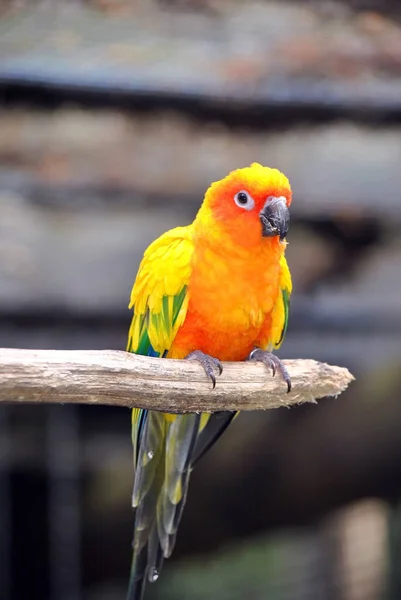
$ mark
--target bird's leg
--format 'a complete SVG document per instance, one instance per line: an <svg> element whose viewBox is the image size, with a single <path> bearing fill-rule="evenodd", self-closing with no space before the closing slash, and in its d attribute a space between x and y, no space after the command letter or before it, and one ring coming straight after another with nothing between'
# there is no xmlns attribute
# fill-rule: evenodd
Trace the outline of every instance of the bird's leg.
<svg viewBox="0 0 401 600"><path fill-rule="evenodd" d="M214 371L216 368L221 376L223 369L222 362L218 359L206 354L199 350L195 350L187 355L184 360L194 360L199 362L202 366L206 374L211 380L213 384L213 390L216 384L216 379Z"/></svg>
<svg viewBox="0 0 401 600"><path fill-rule="evenodd" d="M291 379L287 369L279 358L270 352L257 348L255 348L249 355L247 360L252 361L260 362L264 363L267 367L272 369L273 375L274 376L277 370L279 372L282 378L287 384L288 392L292 391L291 390Z"/></svg>

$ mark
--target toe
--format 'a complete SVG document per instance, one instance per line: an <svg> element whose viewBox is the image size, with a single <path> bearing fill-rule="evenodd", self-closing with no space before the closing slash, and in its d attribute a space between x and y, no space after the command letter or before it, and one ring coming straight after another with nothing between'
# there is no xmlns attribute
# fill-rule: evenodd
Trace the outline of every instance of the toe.
<svg viewBox="0 0 401 600"><path fill-rule="evenodd" d="M277 359L277 368L279 369L282 379L286 382L287 386L287 392L288 394L291 390L291 379L288 371L280 359Z"/></svg>
<svg viewBox="0 0 401 600"><path fill-rule="evenodd" d="M217 369L219 373L219 375L221 375L223 371L223 366L220 360L215 358L213 359L214 365Z"/></svg>
<svg viewBox="0 0 401 600"><path fill-rule="evenodd" d="M280 375L287 385L287 392L290 392L292 387L291 384L291 379L287 369L279 358L271 353L257 348L250 353L248 360L262 362L269 368L271 368L273 376L275 376L276 372L279 371Z"/></svg>
<svg viewBox="0 0 401 600"><path fill-rule="evenodd" d="M223 368L221 361L213 357L206 354L199 350L195 350L186 356L186 360L195 360L201 364L206 374L211 380L213 389L215 388L216 383L215 368L219 373L221 375Z"/></svg>
<svg viewBox="0 0 401 600"><path fill-rule="evenodd" d="M216 385L216 378L214 374L213 370L209 370L208 369L207 374L210 378L212 382L212 388L215 389Z"/></svg>
<svg viewBox="0 0 401 600"><path fill-rule="evenodd" d="M272 370L272 376L274 377L276 373L276 366L275 361L271 361L270 365Z"/></svg>

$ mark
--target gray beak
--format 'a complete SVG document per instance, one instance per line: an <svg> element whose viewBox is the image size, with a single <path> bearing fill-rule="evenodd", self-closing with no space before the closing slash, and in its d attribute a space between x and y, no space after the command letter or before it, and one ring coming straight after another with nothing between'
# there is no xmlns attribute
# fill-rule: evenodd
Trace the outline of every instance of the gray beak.
<svg viewBox="0 0 401 600"><path fill-rule="evenodd" d="M262 233L263 237L268 237L279 236L280 241L284 240L288 231L290 218L285 197L277 197L269 196L262 210L259 215L262 226Z"/></svg>

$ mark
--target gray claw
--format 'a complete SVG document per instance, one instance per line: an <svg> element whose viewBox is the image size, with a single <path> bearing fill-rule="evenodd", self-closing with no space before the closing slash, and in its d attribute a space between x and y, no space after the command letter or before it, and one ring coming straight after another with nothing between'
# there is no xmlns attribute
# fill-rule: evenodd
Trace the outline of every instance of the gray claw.
<svg viewBox="0 0 401 600"><path fill-rule="evenodd" d="M212 383L214 389L216 385L216 378L214 373L214 369L218 369L219 375L221 375L223 371L223 367L221 361L218 359L206 354L199 350L195 350L187 355L185 358L187 360L195 360L199 362L202 366L207 376L211 379Z"/></svg>
<svg viewBox="0 0 401 600"><path fill-rule="evenodd" d="M291 391L292 386L291 383L291 379L287 369L279 358L271 353L258 348L256 348L249 354L248 360L260 362L264 363L267 367L272 369L273 375L274 376L278 370L282 378L287 384L287 394Z"/></svg>

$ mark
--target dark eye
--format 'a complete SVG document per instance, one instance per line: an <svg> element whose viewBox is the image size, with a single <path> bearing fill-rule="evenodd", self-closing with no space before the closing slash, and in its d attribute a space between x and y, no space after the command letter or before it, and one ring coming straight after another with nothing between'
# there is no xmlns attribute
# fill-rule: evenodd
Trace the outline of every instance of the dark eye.
<svg viewBox="0 0 401 600"><path fill-rule="evenodd" d="M248 201L248 195L245 193L247 192L239 192L237 195L238 202L241 204L246 204Z"/></svg>
<svg viewBox="0 0 401 600"><path fill-rule="evenodd" d="M244 190L240 190L234 197L235 203L240 207L245 209L246 210L252 210L254 207L254 202L253 198L249 195L249 193Z"/></svg>

